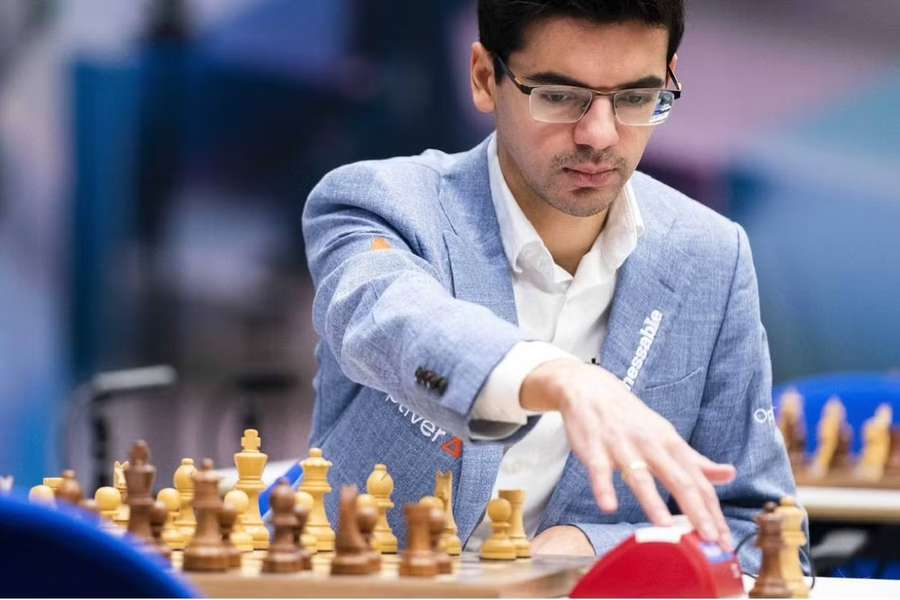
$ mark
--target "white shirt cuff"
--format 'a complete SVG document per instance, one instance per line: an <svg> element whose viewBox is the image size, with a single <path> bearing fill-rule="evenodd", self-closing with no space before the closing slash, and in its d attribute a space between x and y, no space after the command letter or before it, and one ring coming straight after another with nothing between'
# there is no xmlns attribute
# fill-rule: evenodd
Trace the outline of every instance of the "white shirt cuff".
<svg viewBox="0 0 900 600"><path fill-rule="evenodd" d="M535 368L548 361L563 358L577 358L549 343L537 341L516 343L491 373L475 401L469 421L489 421L521 426L525 424L528 416L541 413L522 409L519 400L520 389L524 380ZM472 435L483 439L481 435ZM518 427L511 427L513 431Z"/></svg>

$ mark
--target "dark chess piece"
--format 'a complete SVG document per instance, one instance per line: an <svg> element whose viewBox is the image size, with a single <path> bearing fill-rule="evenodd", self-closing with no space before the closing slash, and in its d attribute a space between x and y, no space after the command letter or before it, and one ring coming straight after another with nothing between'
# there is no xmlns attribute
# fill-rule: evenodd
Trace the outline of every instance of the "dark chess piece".
<svg viewBox="0 0 900 600"><path fill-rule="evenodd" d="M193 472L194 491L193 510L197 523L193 538L184 550L183 571L208 571L219 572L226 571L229 565L227 549L223 543L218 520L218 514L222 507L222 502L218 494L218 483L219 477L212 472L213 461L208 458L203 460L201 469Z"/></svg>
<svg viewBox="0 0 900 600"><path fill-rule="evenodd" d="M296 521L296 525L294 531L294 542L301 555L301 564L302 570L312 570L311 551L305 547L303 540L305 529L309 516L308 510L303 507L296 504L296 493L295 498L294 514Z"/></svg>
<svg viewBox="0 0 900 600"><path fill-rule="evenodd" d="M77 507L83 499L83 494L82 489L75 476L74 470L68 469L63 472L62 480L57 491L55 493L55 498Z"/></svg>
<svg viewBox="0 0 900 600"><path fill-rule="evenodd" d="M231 535L237 520L238 516L236 509L229 505L224 505L218 513L218 520L223 543L227 552L229 568L237 568L241 567L242 553L232 542Z"/></svg>
<svg viewBox="0 0 900 600"><path fill-rule="evenodd" d="M274 533L262 566L262 571L268 573L293 573L303 569L303 559L300 551L294 540L297 523L294 508L295 499L293 490L285 478L281 478L270 496L270 507L273 515L272 522L274 529Z"/></svg>
<svg viewBox="0 0 900 600"><path fill-rule="evenodd" d="M776 513L777 505L773 502L767 502L764 507L764 511L755 518L758 527L757 540L757 546L761 549L762 555L761 568L754 586L749 593L749 597L756 598L791 598L792 594L783 575L781 560L782 551L784 544L782 536L782 516Z"/></svg>
<svg viewBox="0 0 900 600"><path fill-rule="evenodd" d="M341 490L339 526L335 542L335 556L331 564L331 575L363 575L370 573L370 558L367 552L366 544L360 531L357 516L357 498L358 494L356 486L344 486Z"/></svg>
<svg viewBox="0 0 900 600"><path fill-rule="evenodd" d="M147 443L143 440L138 440L132 447L129 459L128 466L123 470L127 488L127 503L129 507L128 533L143 541L152 543L153 539L150 523L150 514L154 501L151 495L156 470L154 466L149 463L150 453Z"/></svg>
<svg viewBox="0 0 900 600"><path fill-rule="evenodd" d="M153 542L153 549L166 563L170 563L172 553L171 549L162 537L164 527L168 518L168 510L165 504L160 501L155 501L152 506L150 512L150 524Z"/></svg>
<svg viewBox="0 0 900 600"><path fill-rule="evenodd" d="M415 503L405 504L404 510L407 522L407 547L402 553L398 571L400 576L431 577L438 575L438 565L431 550L430 519L432 509L428 506Z"/></svg>
<svg viewBox="0 0 900 600"><path fill-rule="evenodd" d="M379 519L379 511L376 498L369 494L360 494L357 499L357 518L358 526L366 546L366 552L369 558L369 567L370 573L378 573L381 569L382 564L381 553L374 547L375 541L374 531Z"/></svg>
<svg viewBox="0 0 900 600"><path fill-rule="evenodd" d="M900 426L894 426L891 431L891 437L889 455L885 470L885 476L894 477L900 476Z"/></svg>
<svg viewBox="0 0 900 600"><path fill-rule="evenodd" d="M439 499L433 496L426 496L420 500L420 503L430 507L429 526L430 539L432 552L437 563L439 574L452 574L452 560L446 550L443 541L443 537L446 525L446 517L443 508L443 502Z"/></svg>
<svg viewBox="0 0 900 600"><path fill-rule="evenodd" d="M832 465L832 472L841 474L845 474L853 469L854 463L854 459L851 451L853 439L853 431L849 425L843 423L841 427Z"/></svg>

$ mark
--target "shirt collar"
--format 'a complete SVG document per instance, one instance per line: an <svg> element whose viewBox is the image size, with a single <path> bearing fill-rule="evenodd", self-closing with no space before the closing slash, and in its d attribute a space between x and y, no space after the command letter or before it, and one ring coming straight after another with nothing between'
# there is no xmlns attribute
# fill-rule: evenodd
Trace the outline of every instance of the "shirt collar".
<svg viewBox="0 0 900 600"><path fill-rule="evenodd" d="M497 151L496 134L492 134L488 145L489 177L492 201L497 215L503 248L513 271L518 274L535 269L542 271L548 276L554 271L553 279L557 282L571 280L572 276L553 263L552 257L538 234L514 198L502 172ZM604 228L589 251L583 258L575 275L575 279L584 278L593 281L605 280L619 268L633 251L644 230L644 225L630 180L624 184L621 194L611 204Z"/></svg>

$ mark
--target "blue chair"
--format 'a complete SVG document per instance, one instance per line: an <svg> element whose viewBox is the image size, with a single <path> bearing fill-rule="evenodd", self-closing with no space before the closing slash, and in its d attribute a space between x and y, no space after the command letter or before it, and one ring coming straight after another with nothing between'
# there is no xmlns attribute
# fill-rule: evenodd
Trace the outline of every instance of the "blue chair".
<svg viewBox="0 0 900 600"><path fill-rule="evenodd" d="M804 398L804 413L807 436L806 453L811 456L817 448L817 429L823 406L831 396L838 396L846 408L847 421L854 431L852 451L858 455L862 446L862 431L865 421L873 415L880 404L889 402L896 416L900 411L900 373L868 373L862 372L824 375L795 380L776 387L773 391L776 409L780 410L780 396L789 389L796 389ZM835 575L882 578L900 578L900 565L894 542L898 529L893 526L872 526L849 528L844 524L833 526L821 522L810 530L822 532L822 539L811 551L817 567ZM878 560L863 557L874 553Z"/></svg>
<svg viewBox="0 0 900 600"><path fill-rule="evenodd" d="M199 594L185 582L167 570L162 563L143 553L125 539L114 537L101 530L85 516L64 507L53 510L12 497L0 497L0 578L3 597L195 597Z"/></svg>
<svg viewBox="0 0 900 600"><path fill-rule="evenodd" d="M900 373L848 373L824 375L795 380L776 387L773 391L776 407L780 410L780 396L789 389L794 387L804 398L804 410L807 435L807 453L813 453L817 445L816 433L823 406L830 397L836 395L841 399L846 408L847 421L853 429L854 434L852 451L858 453L861 449L861 435L864 422L873 415L881 403L890 403L895 415L900 414ZM895 422L899 419L895 416Z"/></svg>

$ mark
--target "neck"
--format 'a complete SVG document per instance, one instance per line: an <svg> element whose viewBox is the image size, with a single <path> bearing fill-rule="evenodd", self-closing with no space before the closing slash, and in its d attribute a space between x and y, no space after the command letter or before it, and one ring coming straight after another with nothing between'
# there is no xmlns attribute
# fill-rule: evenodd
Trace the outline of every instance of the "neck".
<svg viewBox="0 0 900 600"><path fill-rule="evenodd" d="M515 200L542 240L553 258L554 262L571 274L575 273L582 258L591 248L605 225L608 209L587 217L578 217L567 214L553 207L536 195L518 174L517 170L509 164L504 152L500 151L498 154L503 175Z"/></svg>

